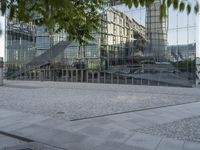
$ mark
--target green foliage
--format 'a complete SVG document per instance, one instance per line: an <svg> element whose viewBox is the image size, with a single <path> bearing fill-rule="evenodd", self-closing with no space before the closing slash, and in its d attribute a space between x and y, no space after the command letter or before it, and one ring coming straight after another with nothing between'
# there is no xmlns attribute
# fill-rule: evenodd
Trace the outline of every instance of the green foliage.
<svg viewBox="0 0 200 150"><path fill-rule="evenodd" d="M185 7L185 5L182 1L180 4L179 11L184 11Z"/></svg>
<svg viewBox="0 0 200 150"><path fill-rule="evenodd" d="M197 1L196 4L194 8L194 12L197 14L199 11L199 3Z"/></svg>
<svg viewBox="0 0 200 150"><path fill-rule="evenodd" d="M9 15L8 17L11 21L14 17L15 18L22 22L33 22L37 25L42 25L46 26L49 33L51 34L63 30L67 32L69 40L76 40L82 45L89 40L93 39L90 33L93 31L97 31L99 28L100 11L104 2L104 0L60 0L59 1L53 0L0 0L1 10L3 16L7 11Z"/></svg>

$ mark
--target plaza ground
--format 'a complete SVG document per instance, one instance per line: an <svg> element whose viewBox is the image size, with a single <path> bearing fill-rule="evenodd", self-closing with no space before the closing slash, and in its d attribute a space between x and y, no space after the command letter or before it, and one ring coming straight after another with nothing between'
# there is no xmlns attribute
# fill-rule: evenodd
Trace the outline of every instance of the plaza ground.
<svg viewBox="0 0 200 150"><path fill-rule="evenodd" d="M37 149L46 149L87 150L98 150L102 149L107 150L184 150L200 150L200 108L200 88L194 88L162 87L107 84L96 84L56 82L13 81L5 81L5 85L0 88L0 145L0 149L6 147L11 149L14 147L29 147ZM6 141L10 141L10 144L5 145Z"/></svg>

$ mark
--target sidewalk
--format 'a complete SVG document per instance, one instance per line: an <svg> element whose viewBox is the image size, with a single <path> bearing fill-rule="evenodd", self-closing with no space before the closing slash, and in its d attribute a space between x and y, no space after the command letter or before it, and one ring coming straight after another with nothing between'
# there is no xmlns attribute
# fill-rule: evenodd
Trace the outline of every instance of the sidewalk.
<svg viewBox="0 0 200 150"><path fill-rule="evenodd" d="M57 150L130 150L200 150L200 143L198 143L198 137L194 137L195 142L190 139L191 135L193 129L188 129L184 127L182 129L189 130L186 134L176 136L176 133L167 134L167 137L163 132L159 133L151 133L150 130L155 131L159 127L159 131L165 130L164 125L173 126L174 121L179 122L184 126L183 119L188 118L192 118L200 115L200 102L193 103L159 108L114 115L74 121L69 121L47 117L40 115L36 115L0 109L0 139L1 144L2 140L5 135L1 135L1 133L7 133L12 139L6 141L7 145L5 147L5 140L4 143L4 147L0 144L0 148L1 149L8 147L10 150L20 145L19 143L9 145L9 141L18 139L23 141L21 145L34 145L34 143L45 145ZM177 126L177 133L183 131L178 131L181 127ZM191 125L194 129L195 132L195 125ZM178 141L177 137L180 138Z"/></svg>

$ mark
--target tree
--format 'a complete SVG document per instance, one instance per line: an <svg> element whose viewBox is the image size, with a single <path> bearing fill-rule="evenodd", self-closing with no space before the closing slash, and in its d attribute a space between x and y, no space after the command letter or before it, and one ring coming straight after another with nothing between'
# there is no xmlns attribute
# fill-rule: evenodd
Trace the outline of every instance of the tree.
<svg viewBox="0 0 200 150"><path fill-rule="evenodd" d="M94 38L91 36L91 32L99 30L100 24L99 20L100 18L100 14L103 9L103 5L109 1L114 1L112 0L53 0L0 0L0 9L3 15L8 12L9 16L8 18L11 20L15 18L22 22L28 22L32 21L37 25L42 25L46 26L48 31L51 33L58 32L62 30L66 31L68 34L68 40L74 40L78 41L80 45L81 45ZM189 14L192 9L197 13L199 10L199 6L198 2L193 8L189 3L183 1L177 0L162 0L162 4L160 6L160 14L161 18L166 17L166 9L172 5L176 10L182 11L186 10ZM145 7L149 7L155 0L118 0L122 2L120 3L126 4L129 8L141 6Z"/></svg>

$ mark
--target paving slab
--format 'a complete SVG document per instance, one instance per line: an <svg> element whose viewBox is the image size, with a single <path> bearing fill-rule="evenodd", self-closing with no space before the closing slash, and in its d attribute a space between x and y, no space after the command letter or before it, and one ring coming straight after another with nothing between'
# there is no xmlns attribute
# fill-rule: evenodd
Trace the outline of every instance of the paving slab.
<svg viewBox="0 0 200 150"><path fill-rule="evenodd" d="M107 141L105 142L100 145L94 148L96 149L93 150L150 150L148 149L139 147L131 145L128 145L123 143L110 141Z"/></svg>
<svg viewBox="0 0 200 150"><path fill-rule="evenodd" d="M187 141L184 143L183 150L200 150L200 143L188 142Z"/></svg>
<svg viewBox="0 0 200 150"><path fill-rule="evenodd" d="M175 139L163 138L159 144L156 150L183 150L184 141L176 140Z"/></svg>
<svg viewBox="0 0 200 150"><path fill-rule="evenodd" d="M26 142L13 138L0 134L0 150L4 150L3 149L5 150L7 147L12 146L16 146L24 144L26 144Z"/></svg>
<svg viewBox="0 0 200 150"><path fill-rule="evenodd" d="M158 146L162 139L162 137L149 135L147 134L139 133L135 133L131 138L127 140L126 144L139 147L146 149L153 150L155 150Z"/></svg>
<svg viewBox="0 0 200 150"><path fill-rule="evenodd" d="M50 143L55 146L61 147L67 149L69 149L69 146L72 145L77 145L81 142L85 140L88 137L85 135L76 133L70 132L65 131L65 132L60 133L56 135L52 136L46 139L49 139L45 142Z"/></svg>
<svg viewBox="0 0 200 150"><path fill-rule="evenodd" d="M63 132L64 131L57 130L53 128L46 127L37 125L35 124L34 124L30 125L30 126L19 129L12 131L8 132L11 134L20 136L24 137L37 141L44 141L44 142L49 140L49 138L51 138Z"/></svg>

